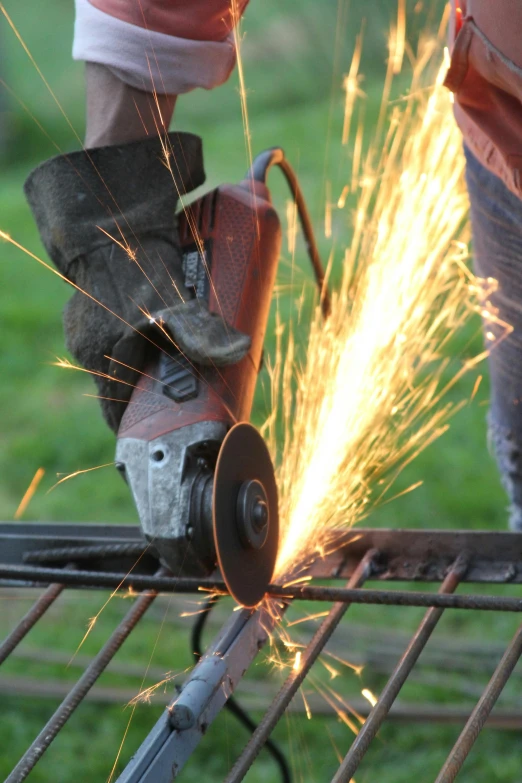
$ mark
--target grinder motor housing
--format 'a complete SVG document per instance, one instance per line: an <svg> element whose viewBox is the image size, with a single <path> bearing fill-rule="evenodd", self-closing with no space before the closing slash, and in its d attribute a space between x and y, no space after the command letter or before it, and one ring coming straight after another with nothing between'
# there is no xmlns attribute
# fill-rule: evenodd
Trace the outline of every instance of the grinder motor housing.
<svg viewBox="0 0 522 783"><path fill-rule="evenodd" d="M214 470L221 445L229 429L237 422L249 420L257 376L262 364L264 339L281 245L281 227L266 184L251 177L236 185L222 185L191 204L180 214L178 223L185 283L195 296L206 301L210 311L221 315L227 323L250 336L251 346L248 354L237 364L223 368L194 366L171 344L166 344L164 353L157 351L141 378L122 419L118 435L116 463L130 485L144 534L173 572L197 576L207 575L215 569L216 559L212 522Z"/></svg>

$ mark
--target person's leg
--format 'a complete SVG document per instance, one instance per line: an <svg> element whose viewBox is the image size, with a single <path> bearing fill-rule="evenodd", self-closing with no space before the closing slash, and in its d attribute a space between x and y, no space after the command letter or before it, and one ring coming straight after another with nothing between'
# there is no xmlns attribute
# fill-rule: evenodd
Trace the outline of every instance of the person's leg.
<svg viewBox="0 0 522 783"><path fill-rule="evenodd" d="M489 437L496 456L503 484L510 498L509 523L513 530L522 531L522 201L510 191L498 177L489 171L465 148L467 164L466 175L471 207L475 272L479 277L497 279L499 286L491 298L494 307L498 309L498 317L513 326L513 331L493 349L489 358L491 385L491 399L489 415ZM495 332L495 327L488 325L487 330Z"/></svg>

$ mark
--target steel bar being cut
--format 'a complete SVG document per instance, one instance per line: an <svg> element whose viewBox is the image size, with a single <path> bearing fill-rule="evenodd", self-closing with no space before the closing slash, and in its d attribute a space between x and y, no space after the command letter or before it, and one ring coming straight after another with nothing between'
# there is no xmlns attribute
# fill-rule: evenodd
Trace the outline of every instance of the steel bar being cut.
<svg viewBox="0 0 522 783"><path fill-rule="evenodd" d="M280 598L288 601L298 599L325 602L333 602L420 607L433 607L472 610L518 612L522 611L522 598L488 596L484 595L456 595L410 591L326 587L320 586L295 586L285 587L274 585L269 585L265 595L275 598ZM53 581L60 578L63 584L78 587L103 587L111 589L126 589L131 588L137 590L149 589L175 593L218 592L226 594L227 590L225 583L220 580L199 580L192 578L180 578L169 576L145 576L97 572L63 571L56 569L27 566L0 566L0 577L13 582L18 579L32 584Z"/></svg>

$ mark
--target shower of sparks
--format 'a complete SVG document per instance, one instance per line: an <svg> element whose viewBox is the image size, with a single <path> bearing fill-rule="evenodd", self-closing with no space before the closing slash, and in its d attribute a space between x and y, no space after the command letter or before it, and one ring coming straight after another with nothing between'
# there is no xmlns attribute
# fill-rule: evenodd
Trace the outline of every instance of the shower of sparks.
<svg viewBox="0 0 522 783"><path fill-rule="evenodd" d="M33 497L45 473L44 467L38 468L21 500L19 505L14 514L14 519L17 520L21 518Z"/></svg>
<svg viewBox="0 0 522 783"><path fill-rule="evenodd" d="M445 392L486 354L467 360L449 382L443 378L450 361L443 354L452 335L476 310L487 319L492 344L504 337L509 327L501 323L488 299L496 282L475 279L467 269L467 200L463 180L464 162L460 134L453 120L447 91L443 86L445 64L436 71L433 86L427 90L425 75L439 50L436 42L422 42L409 98L391 110L386 138L373 144L362 166L351 244L345 251L341 286L332 298L332 313L325 324L318 307L311 323L305 367L297 370L296 349L290 333L284 352L280 328L272 377L273 411L264 428L278 471L282 531L275 580L294 576L305 563L327 551L336 531L356 524L382 496L403 467L447 428L447 419L456 406L441 400ZM283 447L277 448L278 426L282 420L284 431Z"/></svg>

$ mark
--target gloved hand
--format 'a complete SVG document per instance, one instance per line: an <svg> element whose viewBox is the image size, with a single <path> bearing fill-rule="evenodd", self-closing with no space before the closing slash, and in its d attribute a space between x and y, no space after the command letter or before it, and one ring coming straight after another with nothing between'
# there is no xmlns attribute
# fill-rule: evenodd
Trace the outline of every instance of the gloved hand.
<svg viewBox="0 0 522 783"><path fill-rule="evenodd" d="M170 171L165 161L161 139L157 137L124 145L103 147L56 157L37 167L26 180L25 191L47 251L60 272L79 288L64 309L64 325L68 349L85 368L101 375L95 375L105 419L113 430L117 431L127 403L146 360L147 349L160 344L168 350L163 329L170 335L174 344L195 364L223 366L237 362L249 351L250 338L226 324L219 315L210 313L185 285L175 218L176 199L204 182L204 175L200 138L191 134L170 133L167 144L170 151Z"/></svg>

